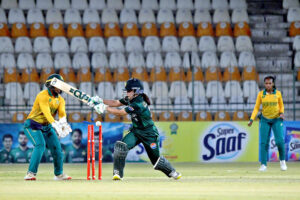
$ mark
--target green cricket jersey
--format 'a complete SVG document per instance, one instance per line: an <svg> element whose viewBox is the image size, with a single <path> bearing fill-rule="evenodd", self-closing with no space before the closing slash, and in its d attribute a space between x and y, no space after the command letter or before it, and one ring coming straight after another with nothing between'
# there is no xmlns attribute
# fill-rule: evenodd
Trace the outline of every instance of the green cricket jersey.
<svg viewBox="0 0 300 200"><path fill-rule="evenodd" d="M86 147L82 145L78 148L78 149L73 146L73 144L69 144L71 145L66 146L65 151L65 162L73 163L77 163L86 162L87 158L87 154Z"/></svg>
<svg viewBox="0 0 300 200"><path fill-rule="evenodd" d="M32 148L28 148L24 151L19 147L14 149L11 152L13 158L13 162L16 163L28 163L30 160L33 149Z"/></svg>
<svg viewBox="0 0 300 200"><path fill-rule="evenodd" d="M13 158L11 154L11 150L9 153L6 149L3 148L0 152L0 163L11 163L13 160Z"/></svg>

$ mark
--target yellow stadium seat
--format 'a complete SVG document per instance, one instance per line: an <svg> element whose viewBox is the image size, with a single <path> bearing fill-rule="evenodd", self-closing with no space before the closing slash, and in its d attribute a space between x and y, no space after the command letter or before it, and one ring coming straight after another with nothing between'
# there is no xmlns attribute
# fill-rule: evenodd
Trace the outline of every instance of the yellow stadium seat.
<svg viewBox="0 0 300 200"><path fill-rule="evenodd" d="M249 116L248 116L247 112L241 111L235 111L233 115L233 121L247 121L249 120Z"/></svg>
<svg viewBox="0 0 300 200"><path fill-rule="evenodd" d="M173 67L175 68L171 68L169 72L168 78L170 82L177 81L184 81L186 80L184 70L182 68L178 67Z"/></svg>
<svg viewBox="0 0 300 200"><path fill-rule="evenodd" d="M68 122L74 122L72 123L81 122L84 120L84 115L79 112L69 112L68 115Z"/></svg>
<svg viewBox="0 0 300 200"><path fill-rule="evenodd" d="M21 83L34 82L39 82L40 78L39 80L39 76L37 70L34 68L25 68L27 69L23 69L21 75Z"/></svg>
<svg viewBox="0 0 300 200"><path fill-rule="evenodd" d="M92 73L90 71L90 67L82 67L78 70L77 75L77 81L78 83L83 82L90 82L92 79Z"/></svg>
<svg viewBox="0 0 300 200"><path fill-rule="evenodd" d="M14 123L22 123L26 120L27 116L28 115L24 112L17 112L13 114L12 121Z"/></svg>
<svg viewBox="0 0 300 200"><path fill-rule="evenodd" d="M13 67L14 68L10 67L8 68L4 68L4 83L14 82L18 82L20 77L19 75L19 71L18 73L17 68Z"/></svg>
<svg viewBox="0 0 300 200"><path fill-rule="evenodd" d="M208 36L212 36L212 37L214 36L214 32L212 24L207 22L202 22L198 24L197 31L197 37Z"/></svg>
<svg viewBox="0 0 300 200"><path fill-rule="evenodd" d="M71 23L73 24L69 24L67 30L67 36L68 38L77 37L83 37L84 35L83 29L81 25L82 24L75 23Z"/></svg>
<svg viewBox="0 0 300 200"><path fill-rule="evenodd" d="M230 24L227 22L219 22L218 24L217 22L216 29L216 35L217 37L224 36L232 36L232 30Z"/></svg>
<svg viewBox="0 0 300 200"><path fill-rule="evenodd" d="M169 111L163 111L165 112L161 112L159 115L159 121L175 121L175 116L173 112Z"/></svg>
<svg viewBox="0 0 300 200"><path fill-rule="evenodd" d="M135 36L139 36L139 31L137 25L138 24L132 23L125 23L123 27L123 37Z"/></svg>
<svg viewBox="0 0 300 200"><path fill-rule="evenodd" d="M154 36L158 36L158 31L155 24L154 23L146 22L148 23L144 23L141 30L141 36L143 37Z"/></svg>
<svg viewBox="0 0 300 200"><path fill-rule="evenodd" d="M144 68L138 67L136 69L135 67L132 71L132 78L136 78L142 80L148 80L148 76L147 72Z"/></svg>
<svg viewBox="0 0 300 200"><path fill-rule="evenodd" d="M289 36L294 37L298 35L300 35L300 22L298 21L296 22L292 22L289 28Z"/></svg>
<svg viewBox="0 0 300 200"><path fill-rule="evenodd" d="M7 24L3 23L0 23L0 37L6 37L4 36L10 37L10 34Z"/></svg>
<svg viewBox="0 0 300 200"><path fill-rule="evenodd" d="M258 80L257 81L259 80L259 76L257 72L256 71L255 67L251 66L246 66L248 67L244 67L242 74L242 78L244 81L247 80L256 80L254 81Z"/></svg>
<svg viewBox="0 0 300 200"><path fill-rule="evenodd" d="M243 36L249 36L250 38L251 34L250 27L248 23L244 22L238 22L240 23L236 23L234 27L234 37Z"/></svg>
<svg viewBox="0 0 300 200"><path fill-rule="evenodd" d="M22 37L25 36L23 37L28 37L28 31L25 24L21 23L15 23L12 25L11 34L12 38Z"/></svg>
<svg viewBox="0 0 300 200"><path fill-rule="evenodd" d="M162 67L155 67L153 68L152 69L150 75L150 80L151 82L160 81L166 81L167 79L167 77L165 69Z"/></svg>
<svg viewBox="0 0 300 200"><path fill-rule="evenodd" d="M202 70L200 67L195 67L194 70L194 81L204 81L204 78ZM192 71L190 68L187 72L186 81L188 82L192 81Z"/></svg>
<svg viewBox="0 0 300 200"><path fill-rule="evenodd" d="M128 69L124 67L120 67L122 68L118 68L114 70L114 73L113 78L114 82L127 81L130 77Z"/></svg>
<svg viewBox="0 0 300 200"><path fill-rule="evenodd" d="M180 24L178 32L179 37L190 36L195 36L195 30L193 24L190 22L184 22Z"/></svg>
<svg viewBox="0 0 300 200"><path fill-rule="evenodd" d="M113 78L109 69L104 67L102 67L97 69L96 69L95 73L94 82L97 83L107 81L112 82L113 80Z"/></svg>
<svg viewBox="0 0 300 200"><path fill-rule="evenodd" d="M51 38L62 36L64 37L66 35L65 32L65 31L62 24L56 23L52 24L50 24L49 27L48 32L48 36Z"/></svg>
<svg viewBox="0 0 300 200"><path fill-rule="evenodd" d="M105 114L104 121L107 122L120 122L121 121L121 117L119 115L115 115L110 113L106 113L108 114Z"/></svg>
<svg viewBox="0 0 300 200"><path fill-rule="evenodd" d="M161 23L160 30L160 37L171 36L177 36L177 31L175 26L174 23L167 22L162 24Z"/></svg>
<svg viewBox="0 0 300 200"><path fill-rule="evenodd" d="M121 31L119 25L116 23L109 23L105 24L104 32L104 36L106 37L119 36L121 37Z"/></svg>
<svg viewBox="0 0 300 200"><path fill-rule="evenodd" d="M47 32L45 28L44 24L40 23L33 23L32 25L31 23L30 30L30 36L31 38L42 37L47 37Z"/></svg>
<svg viewBox="0 0 300 200"><path fill-rule="evenodd" d="M41 72L40 79L40 83L44 84L47 79L51 74L55 73L55 72L54 68L43 68Z"/></svg>
<svg viewBox="0 0 300 200"><path fill-rule="evenodd" d="M66 68L61 68L59 72L59 74L63 77L66 82L72 82L77 83L77 81L74 70L73 68L65 67Z"/></svg>
<svg viewBox="0 0 300 200"><path fill-rule="evenodd" d="M238 67L226 67L223 75L223 81L230 81L232 80L241 81L241 78L240 73Z"/></svg>
<svg viewBox="0 0 300 200"><path fill-rule="evenodd" d="M202 112L198 112L196 115L196 121L212 121L212 118L211 113L210 113L206 111L200 111Z"/></svg>
<svg viewBox="0 0 300 200"><path fill-rule="evenodd" d="M178 116L178 121L193 121L193 117L192 112L188 112L185 111L181 112L180 112Z"/></svg>
<svg viewBox="0 0 300 200"><path fill-rule="evenodd" d="M213 81L222 81L222 77L221 70L217 67L209 67L206 69L205 78L206 82Z"/></svg>
<svg viewBox="0 0 300 200"><path fill-rule="evenodd" d="M100 24L94 23L90 23L86 25L85 33L85 37L89 38L94 37L101 37L103 36L103 32L100 26Z"/></svg>
<svg viewBox="0 0 300 200"><path fill-rule="evenodd" d="M226 111L219 111L215 114L214 119L214 121L230 121L231 119L229 113Z"/></svg>

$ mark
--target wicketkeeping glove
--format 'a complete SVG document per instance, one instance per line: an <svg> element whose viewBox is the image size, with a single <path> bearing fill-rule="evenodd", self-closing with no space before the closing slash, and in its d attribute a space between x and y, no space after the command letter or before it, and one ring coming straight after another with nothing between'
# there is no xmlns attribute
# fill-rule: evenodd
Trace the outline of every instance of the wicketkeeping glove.
<svg viewBox="0 0 300 200"><path fill-rule="evenodd" d="M62 138L67 136L71 131L72 133L72 128L70 126L67 122L66 117L64 117L60 119L59 122L62 128L62 133L58 136Z"/></svg>
<svg viewBox="0 0 300 200"><path fill-rule="evenodd" d="M101 103L99 104L94 106L95 111L99 114L100 114L104 113L108 106L103 103Z"/></svg>
<svg viewBox="0 0 300 200"><path fill-rule="evenodd" d="M63 134L62 126L61 125L58 121L53 121L55 122L51 123L52 126L56 131L59 136Z"/></svg>
<svg viewBox="0 0 300 200"><path fill-rule="evenodd" d="M98 96L93 96L93 98L92 96L87 104L88 106L93 107L98 104L99 104L103 103L103 99Z"/></svg>

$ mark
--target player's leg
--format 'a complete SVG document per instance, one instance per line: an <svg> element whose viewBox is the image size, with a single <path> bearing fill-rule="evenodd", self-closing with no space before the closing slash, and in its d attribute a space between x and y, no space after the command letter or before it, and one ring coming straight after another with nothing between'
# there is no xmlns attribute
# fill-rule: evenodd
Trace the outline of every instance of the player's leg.
<svg viewBox="0 0 300 200"><path fill-rule="evenodd" d="M268 120L263 117L260 120L259 126L260 142L260 160L262 165L260 169L260 171L264 171L267 169L262 169L267 166L268 154L269 146L270 136L271 126L268 122Z"/></svg>
<svg viewBox="0 0 300 200"><path fill-rule="evenodd" d="M280 160L281 168L283 171L287 170L286 164L285 161L285 145L284 138L283 123L282 119L278 118L279 119L274 119L274 121L272 125L272 129L274 134L275 139L275 143L276 143L278 149L279 155Z"/></svg>

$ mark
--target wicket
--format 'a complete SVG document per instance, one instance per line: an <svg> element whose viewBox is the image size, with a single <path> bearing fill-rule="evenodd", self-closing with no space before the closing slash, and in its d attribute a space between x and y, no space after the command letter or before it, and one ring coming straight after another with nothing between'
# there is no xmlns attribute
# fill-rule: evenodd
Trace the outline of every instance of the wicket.
<svg viewBox="0 0 300 200"><path fill-rule="evenodd" d="M91 180L90 171L90 164L92 160L92 180L96 180L95 171L95 144L94 129L94 125L88 125L88 129L87 148L87 180ZM100 125L99 128L98 150L98 180L101 180L102 178L102 125Z"/></svg>

